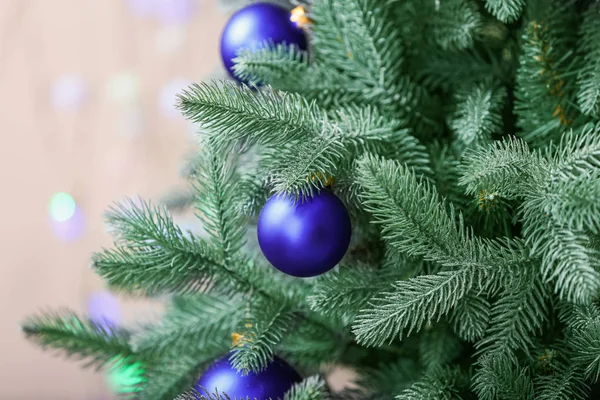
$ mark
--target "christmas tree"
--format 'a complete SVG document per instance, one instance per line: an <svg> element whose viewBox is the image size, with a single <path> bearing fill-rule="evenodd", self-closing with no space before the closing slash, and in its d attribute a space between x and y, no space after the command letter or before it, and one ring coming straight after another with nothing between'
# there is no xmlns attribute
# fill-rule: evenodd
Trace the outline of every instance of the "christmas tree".
<svg viewBox="0 0 600 400"><path fill-rule="evenodd" d="M190 175L196 211L208 234L200 238L178 228L164 207L132 203L116 205L106 214L115 236L115 246L93 255L94 270L116 291L149 296L168 295L169 305L162 321L146 326L108 328L69 311L37 315L23 323L24 334L46 348L59 349L98 368L137 367L143 371L127 390L132 397L149 400L242 397L253 394L217 392L198 381L219 359L241 377L258 376L264 371L293 366L304 379L291 378L285 399L594 399L592 389L600 376L600 308L597 303L600 286L600 3L591 1L545 0L316 0L298 18L309 39L307 48L273 41L239 50L231 68L239 81L197 83L180 95L181 114L199 125L201 149ZM313 265L324 244L337 240L336 249L347 247L341 226L307 229L331 218L329 212L294 214L324 198L339 199L352 224L352 239L342 261L330 257L309 279L294 277ZM348 366L359 374L355 388L332 394L322 377L330 365ZM286 217L263 226L284 234L261 236L261 218L271 200ZM284 252L267 241L280 240L294 228L304 251ZM259 246L247 239L258 225Z"/></svg>

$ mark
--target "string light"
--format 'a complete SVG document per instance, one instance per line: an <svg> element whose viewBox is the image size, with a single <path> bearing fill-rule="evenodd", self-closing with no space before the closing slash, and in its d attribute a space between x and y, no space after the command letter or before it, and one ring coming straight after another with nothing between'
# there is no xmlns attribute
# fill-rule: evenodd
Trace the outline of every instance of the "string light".
<svg viewBox="0 0 600 400"><path fill-rule="evenodd" d="M49 211L51 219L58 222L62 222L66 221L70 219L75 215L76 209L76 205L75 201L72 196L67 193L63 192L58 192L51 197L49 207Z"/></svg>

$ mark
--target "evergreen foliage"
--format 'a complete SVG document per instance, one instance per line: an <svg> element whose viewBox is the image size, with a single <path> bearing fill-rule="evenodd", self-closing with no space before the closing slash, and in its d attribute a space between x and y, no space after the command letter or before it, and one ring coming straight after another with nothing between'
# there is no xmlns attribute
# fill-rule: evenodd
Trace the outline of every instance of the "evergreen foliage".
<svg viewBox="0 0 600 400"><path fill-rule="evenodd" d="M85 360L85 366L94 366L98 368L112 364L120 358L132 357L136 354L129 343L130 333L123 329L108 330L104 326L91 320L79 317L71 311L61 311L63 312L47 313L30 318L22 324L22 330L27 337L33 339L43 348L55 349L64 352L66 356Z"/></svg>
<svg viewBox="0 0 600 400"><path fill-rule="evenodd" d="M580 36L579 48L583 62L578 77L579 92L577 97L581 111L584 114L597 117L600 112L600 32L599 26L600 22L598 18L600 14L600 4L594 3L589 6L583 17L583 21L580 28L581 33Z"/></svg>
<svg viewBox="0 0 600 400"><path fill-rule="evenodd" d="M179 96L182 115L199 126L200 151L185 171L191 187L176 204L191 202L206 231L200 236L179 228L167 208L136 200L113 206L106 215L114 234L115 245L93 255L93 268L114 290L136 295L165 296L169 305L157 323L108 330L87 317L68 312L44 312L23 322L23 334L44 348L59 350L99 369L137 363L144 366L144 376L129 395L146 400L229 399L227 393L198 393L192 389L205 368L227 353L241 374L260 371L278 354L309 377L289 390L284 400L449 399L516 400L587 399L600 378L600 169L600 5L592 0L346 0L314 0L308 8L311 49L307 52L279 43L239 52L234 73L252 84L245 86L230 81L194 83ZM248 237L263 205L271 194L312 195L328 186L344 201L352 218L352 244L338 267L314 279L289 278L271 267ZM348 366L357 372L356 387L333 394L322 376L335 364Z"/></svg>

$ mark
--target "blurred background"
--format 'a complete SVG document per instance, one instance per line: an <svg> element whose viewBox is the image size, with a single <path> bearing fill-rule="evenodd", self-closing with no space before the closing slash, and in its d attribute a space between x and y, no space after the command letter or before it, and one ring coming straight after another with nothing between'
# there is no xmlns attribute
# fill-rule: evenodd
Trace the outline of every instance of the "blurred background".
<svg viewBox="0 0 600 400"><path fill-rule="evenodd" d="M158 305L121 298L116 302L105 294L102 282L88 267L91 253L113 243L103 224L102 214L112 202L130 196L158 200L182 184L179 173L184 157L193 147L192 127L173 110L174 95L190 82L222 75L218 46L220 32L230 11L221 0L10 0L0 0L0 192L0 210L4 210L0 226L0 399L91 400L113 399L109 383L104 374L82 369L80 363L64 360L25 341L18 327L25 317L42 309L67 307L83 312L93 312L99 303L109 308L110 317L126 322L151 317L157 313ZM191 229L195 223L192 217L182 215L178 222Z"/></svg>

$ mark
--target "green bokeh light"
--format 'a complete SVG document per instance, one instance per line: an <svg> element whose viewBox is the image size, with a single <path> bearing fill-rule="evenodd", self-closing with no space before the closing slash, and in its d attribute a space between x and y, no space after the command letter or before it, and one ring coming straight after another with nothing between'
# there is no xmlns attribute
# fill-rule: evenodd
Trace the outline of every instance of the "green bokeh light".
<svg viewBox="0 0 600 400"><path fill-rule="evenodd" d="M119 394L133 393L141 390L146 379L145 376L145 370L143 364L139 362L133 362L119 358L110 368L107 372L107 383L113 392Z"/></svg>
<svg viewBox="0 0 600 400"><path fill-rule="evenodd" d="M72 196L67 193L63 192L58 192L51 197L49 207L50 217L54 220L58 222L63 222L68 220L74 216L76 208L76 204Z"/></svg>

